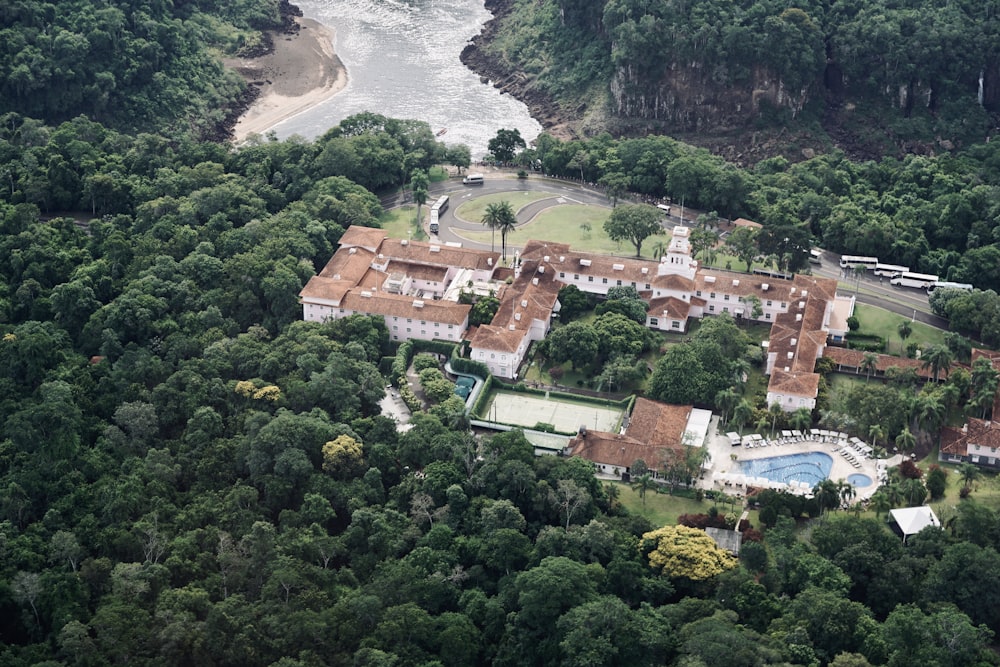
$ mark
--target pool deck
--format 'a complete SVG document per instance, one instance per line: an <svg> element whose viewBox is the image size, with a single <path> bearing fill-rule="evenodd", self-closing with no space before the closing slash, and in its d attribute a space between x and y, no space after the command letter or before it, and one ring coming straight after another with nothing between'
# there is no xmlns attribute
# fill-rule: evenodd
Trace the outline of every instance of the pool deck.
<svg viewBox="0 0 1000 667"><path fill-rule="evenodd" d="M902 458L898 455L889 459L870 459L850 450L861 466L857 468L838 452L840 445L812 440L750 448L742 446L732 446L725 432L732 429L726 427L718 428L718 416L714 416L706 443L712 458L712 467L703 476L701 487L708 489L721 489L733 494L744 494L747 487L723 482L720 473L728 473L732 475L744 475L739 462L773 457L816 452L829 454L833 460L829 478L835 481L846 480L852 474L864 474L872 480L872 484L866 487L856 487L855 502L870 498L880 486L878 479L884 475L887 468L898 464ZM770 432L760 433L766 438Z"/></svg>

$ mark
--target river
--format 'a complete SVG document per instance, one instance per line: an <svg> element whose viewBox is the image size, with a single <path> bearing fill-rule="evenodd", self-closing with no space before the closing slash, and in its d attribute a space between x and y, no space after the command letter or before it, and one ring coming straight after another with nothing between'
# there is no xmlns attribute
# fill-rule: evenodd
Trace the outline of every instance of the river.
<svg viewBox="0 0 1000 667"><path fill-rule="evenodd" d="M517 129L528 143L542 131L524 104L484 83L460 62L460 52L491 16L479 0L296 0L304 15L331 27L336 33L334 48L347 69L349 81L345 89L319 105L273 127L279 139L295 134L314 139L350 115L370 110L390 117L425 120L434 132L447 131L439 137L444 143L469 145L474 161L487 152L487 143L500 128Z"/></svg>

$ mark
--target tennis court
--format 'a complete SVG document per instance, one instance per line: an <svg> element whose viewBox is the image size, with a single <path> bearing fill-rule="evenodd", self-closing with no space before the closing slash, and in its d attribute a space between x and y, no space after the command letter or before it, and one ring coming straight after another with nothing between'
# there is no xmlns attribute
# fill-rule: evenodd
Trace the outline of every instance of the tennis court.
<svg viewBox="0 0 1000 667"><path fill-rule="evenodd" d="M623 410L617 406L603 406L599 404L574 401L561 398L539 396L514 392L498 391L494 393L481 417L485 420L531 428L540 422L553 425L558 432L575 433L582 425L594 430L616 432L621 421Z"/></svg>

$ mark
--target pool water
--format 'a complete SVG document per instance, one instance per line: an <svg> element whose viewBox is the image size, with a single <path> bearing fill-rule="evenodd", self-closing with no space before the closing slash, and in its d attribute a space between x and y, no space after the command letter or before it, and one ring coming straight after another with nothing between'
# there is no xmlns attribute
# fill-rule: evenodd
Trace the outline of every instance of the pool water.
<svg viewBox="0 0 1000 667"><path fill-rule="evenodd" d="M831 456L822 452L808 452L749 460L740 462L741 473L748 476L764 477L773 481L785 483L792 481L804 482L810 485L815 485L828 477L832 467L833 460Z"/></svg>
<svg viewBox="0 0 1000 667"><path fill-rule="evenodd" d="M867 475L857 473L849 475L847 482L856 487L868 487L873 483L872 479Z"/></svg>

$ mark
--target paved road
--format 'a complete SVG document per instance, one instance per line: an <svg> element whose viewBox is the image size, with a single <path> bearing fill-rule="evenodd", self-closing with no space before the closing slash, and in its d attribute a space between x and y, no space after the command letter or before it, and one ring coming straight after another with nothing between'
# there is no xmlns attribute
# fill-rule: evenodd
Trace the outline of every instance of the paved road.
<svg viewBox="0 0 1000 667"><path fill-rule="evenodd" d="M479 186L464 186L458 178L432 184L429 190L428 201L432 202L443 194L448 194L451 199L448 211L442 216L439 236L430 238L440 241L461 243L466 247L487 250L491 249L491 244L472 241L460 236L455 230L483 231L484 227L480 222L462 220L455 216L455 210L465 201L488 194L507 192L551 192L552 197L528 203L520 208L515 204L519 225L527 223L548 207L564 203L584 204L610 208L611 204L603 193L575 182L546 177L533 173L526 179L517 179L515 172L477 167L471 171L479 171L485 174L484 184ZM888 279L881 280L869 273L857 278L851 273L842 271L839 265L840 255L826 251L823 256L823 265L813 267L813 274L839 280L839 292L844 294L856 291L858 302L879 307L940 329L948 330L948 321L931 313L926 293L921 290L890 286ZM699 212L685 209L684 220L677 216L678 207L672 206L672 215L664 219L665 230L679 224L693 222ZM403 193L383 199L382 204L387 208L409 203L408 194ZM509 245L508 250L519 250L519 245Z"/></svg>

